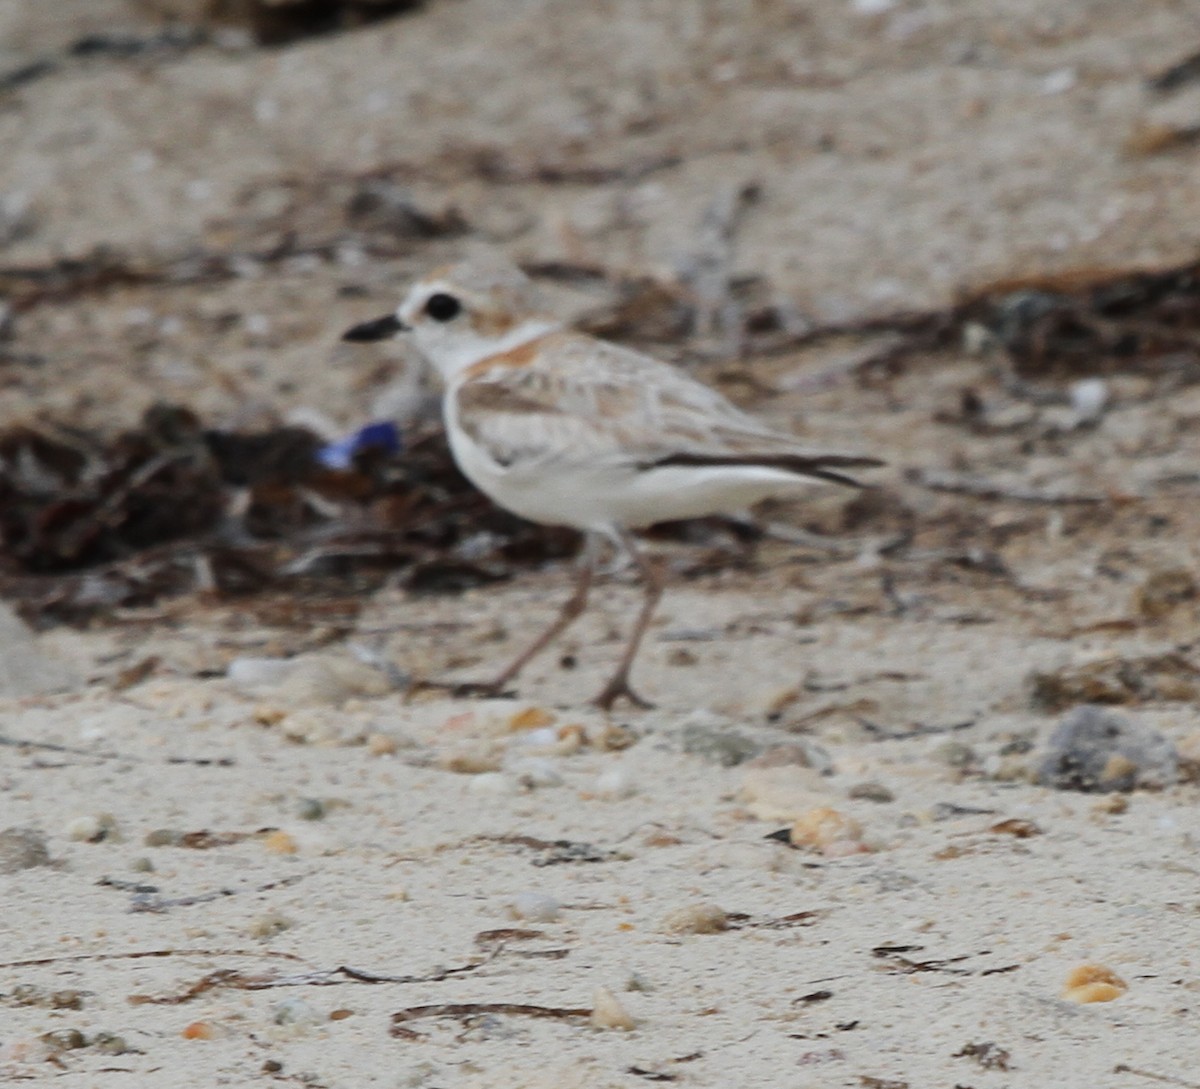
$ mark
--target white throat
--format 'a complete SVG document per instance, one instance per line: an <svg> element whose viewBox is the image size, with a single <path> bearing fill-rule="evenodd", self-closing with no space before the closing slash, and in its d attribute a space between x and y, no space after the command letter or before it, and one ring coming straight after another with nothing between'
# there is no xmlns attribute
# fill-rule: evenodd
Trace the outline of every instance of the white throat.
<svg viewBox="0 0 1200 1089"><path fill-rule="evenodd" d="M485 337L464 329L455 329L452 335L417 336L417 346L437 370L446 384L450 385L468 368L488 357L512 350L561 327L560 323L547 319L537 318L525 320L499 337Z"/></svg>

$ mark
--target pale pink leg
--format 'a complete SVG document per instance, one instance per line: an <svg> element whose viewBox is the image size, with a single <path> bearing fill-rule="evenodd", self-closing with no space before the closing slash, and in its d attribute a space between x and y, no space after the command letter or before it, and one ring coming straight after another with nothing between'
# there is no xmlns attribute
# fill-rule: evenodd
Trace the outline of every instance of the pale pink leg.
<svg viewBox="0 0 1200 1089"><path fill-rule="evenodd" d="M630 687L629 674L638 650L663 591L665 580L664 572L642 553L631 536L622 532L620 539L636 564L642 577L645 595L642 607L616 672L592 703L605 710L610 710L616 701L623 697L636 707L650 709L653 705Z"/></svg>
<svg viewBox="0 0 1200 1089"><path fill-rule="evenodd" d="M594 576L597 546L597 541L589 534L585 541L575 588L552 623L491 682L468 682L453 687L456 695L499 695L528 663L568 628L585 610Z"/></svg>

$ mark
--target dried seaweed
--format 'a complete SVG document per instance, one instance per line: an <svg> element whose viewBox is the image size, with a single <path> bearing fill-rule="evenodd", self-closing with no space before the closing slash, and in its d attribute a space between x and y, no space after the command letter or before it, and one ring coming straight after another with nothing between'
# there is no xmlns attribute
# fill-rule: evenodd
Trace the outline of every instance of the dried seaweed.
<svg viewBox="0 0 1200 1089"><path fill-rule="evenodd" d="M491 962L502 951L500 946L484 955L460 965L440 968L423 975L398 975L382 974L346 965L287 976L270 975L265 973L252 975L236 969L216 970L205 975L181 992L158 996L135 994L128 997L130 1004L181 1005L213 989L228 988L247 990L262 990L302 986L336 986L349 983L372 985L385 984L411 984L437 982L479 970ZM155 956L188 955L186 950L163 950L144 954L127 954L127 956ZM256 955L283 957L292 961L303 960L298 956L280 953L261 953ZM211 953L215 956L236 956L240 953ZM30 963L53 963L57 959L52 959Z"/></svg>
<svg viewBox="0 0 1200 1089"><path fill-rule="evenodd" d="M1200 51L1194 51L1148 79L1147 86L1152 90L1161 94L1169 94L1190 83L1200 81Z"/></svg>
<svg viewBox="0 0 1200 1089"><path fill-rule="evenodd" d="M1189 703L1200 697L1200 668L1181 652L1169 652L1162 654L1128 657L1115 656L1049 671L1035 671L1031 677L1031 699L1035 707L1046 712L1063 711L1080 704L1134 705L1152 701Z"/></svg>
<svg viewBox="0 0 1200 1089"><path fill-rule="evenodd" d="M524 834L485 834L473 838L477 840L501 843L528 848L542 853L531 861L534 866L546 866L563 864L596 863L627 860L628 856L618 851L598 847L589 843L561 839L551 841Z"/></svg>
<svg viewBox="0 0 1200 1089"><path fill-rule="evenodd" d="M509 577L515 570L571 555L577 544L576 534L531 525L495 507L460 476L440 432L413 435L404 452L361 451L347 470L328 469L316 458L322 442L307 430L285 427L250 435L206 428L188 409L160 405L148 411L139 428L108 439L61 429L19 427L0 434L0 594L17 601L28 618L41 625L84 621L122 607L152 604L164 596L202 590L223 597L268 592L351 593L371 588L393 575L414 591L448 592Z"/></svg>
<svg viewBox="0 0 1200 1089"><path fill-rule="evenodd" d="M591 1008L566 1008L514 1003L446 1003L416 1006L400 1010L393 1014L390 1034L395 1037L410 1040L422 1039L420 1034L407 1027L407 1022L431 1017L452 1018L465 1023L474 1018L485 1015L521 1016L562 1020L582 1020L591 1018L592 1012Z"/></svg>
<svg viewBox="0 0 1200 1089"><path fill-rule="evenodd" d="M991 1070L1010 1071L1011 1053L991 1040L987 1042L966 1044L951 1058L972 1058L984 1069Z"/></svg>
<svg viewBox="0 0 1200 1089"><path fill-rule="evenodd" d="M308 37L341 31L412 11L424 5L424 0L210 0L206 17L215 23L242 26L252 34L256 43L265 46L281 46Z"/></svg>
<svg viewBox="0 0 1200 1089"><path fill-rule="evenodd" d="M983 324L997 339L1015 363L1018 373L1092 374L1139 368L1169 360L1174 367L1200 367L1200 264L1192 263L1170 269L1144 271L1098 270L996 285L959 308L959 322Z"/></svg>

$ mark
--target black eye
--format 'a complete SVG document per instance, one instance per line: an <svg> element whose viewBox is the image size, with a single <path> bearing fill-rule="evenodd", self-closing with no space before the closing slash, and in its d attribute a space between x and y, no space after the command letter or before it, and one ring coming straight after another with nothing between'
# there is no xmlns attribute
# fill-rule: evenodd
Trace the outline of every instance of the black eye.
<svg viewBox="0 0 1200 1089"><path fill-rule="evenodd" d="M436 293L427 300L424 308L426 313L435 320L441 322L447 322L455 318L460 312L462 308L458 299L448 294L442 293Z"/></svg>

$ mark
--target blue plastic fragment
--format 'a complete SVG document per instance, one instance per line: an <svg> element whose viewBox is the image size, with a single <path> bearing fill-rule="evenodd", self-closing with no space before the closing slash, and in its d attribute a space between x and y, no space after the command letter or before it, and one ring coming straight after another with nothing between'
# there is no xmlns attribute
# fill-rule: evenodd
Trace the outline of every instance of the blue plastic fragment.
<svg viewBox="0 0 1200 1089"><path fill-rule="evenodd" d="M367 449L376 449L387 454L398 453L403 447L402 437L398 427L392 421L372 423L347 436L320 449L317 454L317 460L324 468L343 470L351 468L356 455Z"/></svg>

